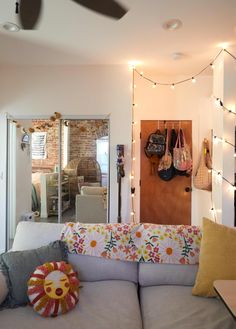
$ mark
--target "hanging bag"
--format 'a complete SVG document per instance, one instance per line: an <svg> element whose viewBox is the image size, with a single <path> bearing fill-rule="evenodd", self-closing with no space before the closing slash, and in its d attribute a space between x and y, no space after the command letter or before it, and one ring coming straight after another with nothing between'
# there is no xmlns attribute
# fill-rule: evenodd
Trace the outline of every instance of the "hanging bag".
<svg viewBox="0 0 236 329"><path fill-rule="evenodd" d="M161 157L165 152L165 135L161 133L162 132L158 129L156 132L149 135L147 143L144 149L146 156L150 158L151 157L154 155Z"/></svg>
<svg viewBox="0 0 236 329"><path fill-rule="evenodd" d="M212 174L210 169L212 169L207 166L207 160L209 166L211 165L211 161L209 149L208 145L208 141L204 140L202 147L201 153L199 166L193 179L194 186L198 189L211 191L212 189Z"/></svg>
<svg viewBox="0 0 236 329"><path fill-rule="evenodd" d="M174 176L174 171L172 159L172 156L169 150L168 141L168 130L166 130L166 142L165 153L160 160L160 162L158 168L158 174L161 179L167 181L171 180Z"/></svg>
<svg viewBox="0 0 236 329"><path fill-rule="evenodd" d="M187 144L186 143L184 132L180 129L178 133L178 135L175 146L173 152L173 161L174 167L178 170L182 171L186 171L190 172L192 168L192 159L189 145ZM183 145L181 145L181 135L182 133L183 141Z"/></svg>

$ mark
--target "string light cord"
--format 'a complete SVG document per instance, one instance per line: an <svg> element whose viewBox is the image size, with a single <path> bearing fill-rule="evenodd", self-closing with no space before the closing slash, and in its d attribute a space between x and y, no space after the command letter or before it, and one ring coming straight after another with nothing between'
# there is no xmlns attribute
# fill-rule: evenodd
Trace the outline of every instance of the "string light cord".
<svg viewBox="0 0 236 329"><path fill-rule="evenodd" d="M226 107L221 99L213 95L212 96L215 100L216 106L217 106L224 110L225 111L229 112L227 113L232 113L234 115L236 115L236 114L235 112L231 110Z"/></svg>
<svg viewBox="0 0 236 329"><path fill-rule="evenodd" d="M228 144L233 147L235 148L235 144L232 143L227 140L222 138L223 137L219 137L215 135L214 136L213 138L217 141L218 141Z"/></svg>
<svg viewBox="0 0 236 329"><path fill-rule="evenodd" d="M135 195L134 178L134 169L135 149L135 138L134 123L135 125L134 118L134 112L136 104L135 103L135 82L134 84L135 78L135 70L133 67L132 74L132 119L131 117L132 123L132 127L131 136L132 140L131 149L131 174L130 176L131 180L130 184L131 188L131 214L130 212L132 222L135 223L135 214L134 199Z"/></svg>
<svg viewBox="0 0 236 329"><path fill-rule="evenodd" d="M223 50L229 55L235 60L236 60L236 56L235 56L230 52L226 49Z"/></svg>
<svg viewBox="0 0 236 329"><path fill-rule="evenodd" d="M170 82L164 83L165 82L156 81L146 76L135 68L133 68L133 71L145 80L153 84L153 86L158 86L156 85L163 86L169 86L173 88L177 85L190 81L194 82L196 81L195 78L200 75L209 68L209 67L214 68L214 64L215 62L222 52L226 52L229 55L234 59L236 60L236 55L235 57L232 53L225 49L221 49L210 63L201 69L200 71L188 78L174 82Z"/></svg>
<svg viewBox="0 0 236 329"><path fill-rule="evenodd" d="M228 180L228 179L225 178L220 171L213 168L211 170L216 173L216 174L222 178L222 180L223 180L233 187L235 190L236 186L236 185Z"/></svg>

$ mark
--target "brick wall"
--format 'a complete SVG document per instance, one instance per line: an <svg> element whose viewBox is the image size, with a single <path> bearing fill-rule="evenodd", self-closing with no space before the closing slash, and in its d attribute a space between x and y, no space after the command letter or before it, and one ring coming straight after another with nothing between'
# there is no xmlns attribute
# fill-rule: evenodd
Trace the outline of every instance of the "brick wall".
<svg viewBox="0 0 236 329"><path fill-rule="evenodd" d="M53 126L51 127L47 127L35 131L43 131L47 132L46 141L46 155L47 153L46 159L40 160L33 160L32 158L32 168L45 168L46 172L48 168L52 171L54 171L54 166L58 164L58 140L59 126L59 122L58 120L54 122L50 121ZM45 120L32 120L33 125L32 125L35 129L35 127L45 125L45 123L50 122Z"/></svg>
<svg viewBox="0 0 236 329"><path fill-rule="evenodd" d="M77 159L83 157L92 157L96 159L96 139L100 138L104 136L108 136L108 120L69 120L69 155L68 160ZM47 155L46 159L40 160L32 160L32 168L45 168L45 172L49 167L49 170L54 171L54 166L59 164L58 153L58 144L59 124L58 120L54 122L50 121L53 125L52 127L46 127L41 129L41 131L47 131L46 148ZM34 127L45 125L49 121L43 120L32 120L33 126ZM62 146L63 144L63 130L62 128ZM62 149L62 157L63 155L63 147Z"/></svg>
<svg viewBox="0 0 236 329"><path fill-rule="evenodd" d="M108 120L70 120L70 133L69 142L70 140L69 160L78 159L82 157L92 157L96 159L96 140L104 136L108 136Z"/></svg>

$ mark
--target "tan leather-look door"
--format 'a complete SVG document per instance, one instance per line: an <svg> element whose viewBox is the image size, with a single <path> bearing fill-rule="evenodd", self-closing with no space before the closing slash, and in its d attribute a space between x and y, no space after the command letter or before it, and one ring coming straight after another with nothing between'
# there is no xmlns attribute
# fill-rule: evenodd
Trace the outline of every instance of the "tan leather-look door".
<svg viewBox="0 0 236 329"><path fill-rule="evenodd" d="M149 158L145 155L144 148L150 134L156 131L158 128L163 132L165 128L168 128L169 136L172 128L174 128L177 132L180 127L183 130L187 144L188 144L192 150L192 122L188 120L176 121L171 121L143 120L141 123L141 152L140 179L140 221L144 223L169 224L177 225L182 224L191 225L191 176L187 177L177 175L169 181L164 181L158 176L157 171L159 160L155 155Z"/></svg>

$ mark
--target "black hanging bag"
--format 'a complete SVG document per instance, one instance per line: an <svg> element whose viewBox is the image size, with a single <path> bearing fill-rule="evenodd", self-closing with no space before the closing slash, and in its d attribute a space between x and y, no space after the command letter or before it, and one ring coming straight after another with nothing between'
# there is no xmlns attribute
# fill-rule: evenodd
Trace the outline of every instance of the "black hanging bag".
<svg viewBox="0 0 236 329"><path fill-rule="evenodd" d="M144 149L146 156L150 158L151 157L154 155L155 155L158 157L160 157L165 154L165 135L158 129L155 133L151 133L148 138L148 140Z"/></svg>
<svg viewBox="0 0 236 329"><path fill-rule="evenodd" d="M168 131L166 128L166 144L165 153L162 157L159 164L158 169L158 174L161 179L165 181L168 181L172 179L175 175L175 173L173 165L172 156L169 150L168 141Z"/></svg>

